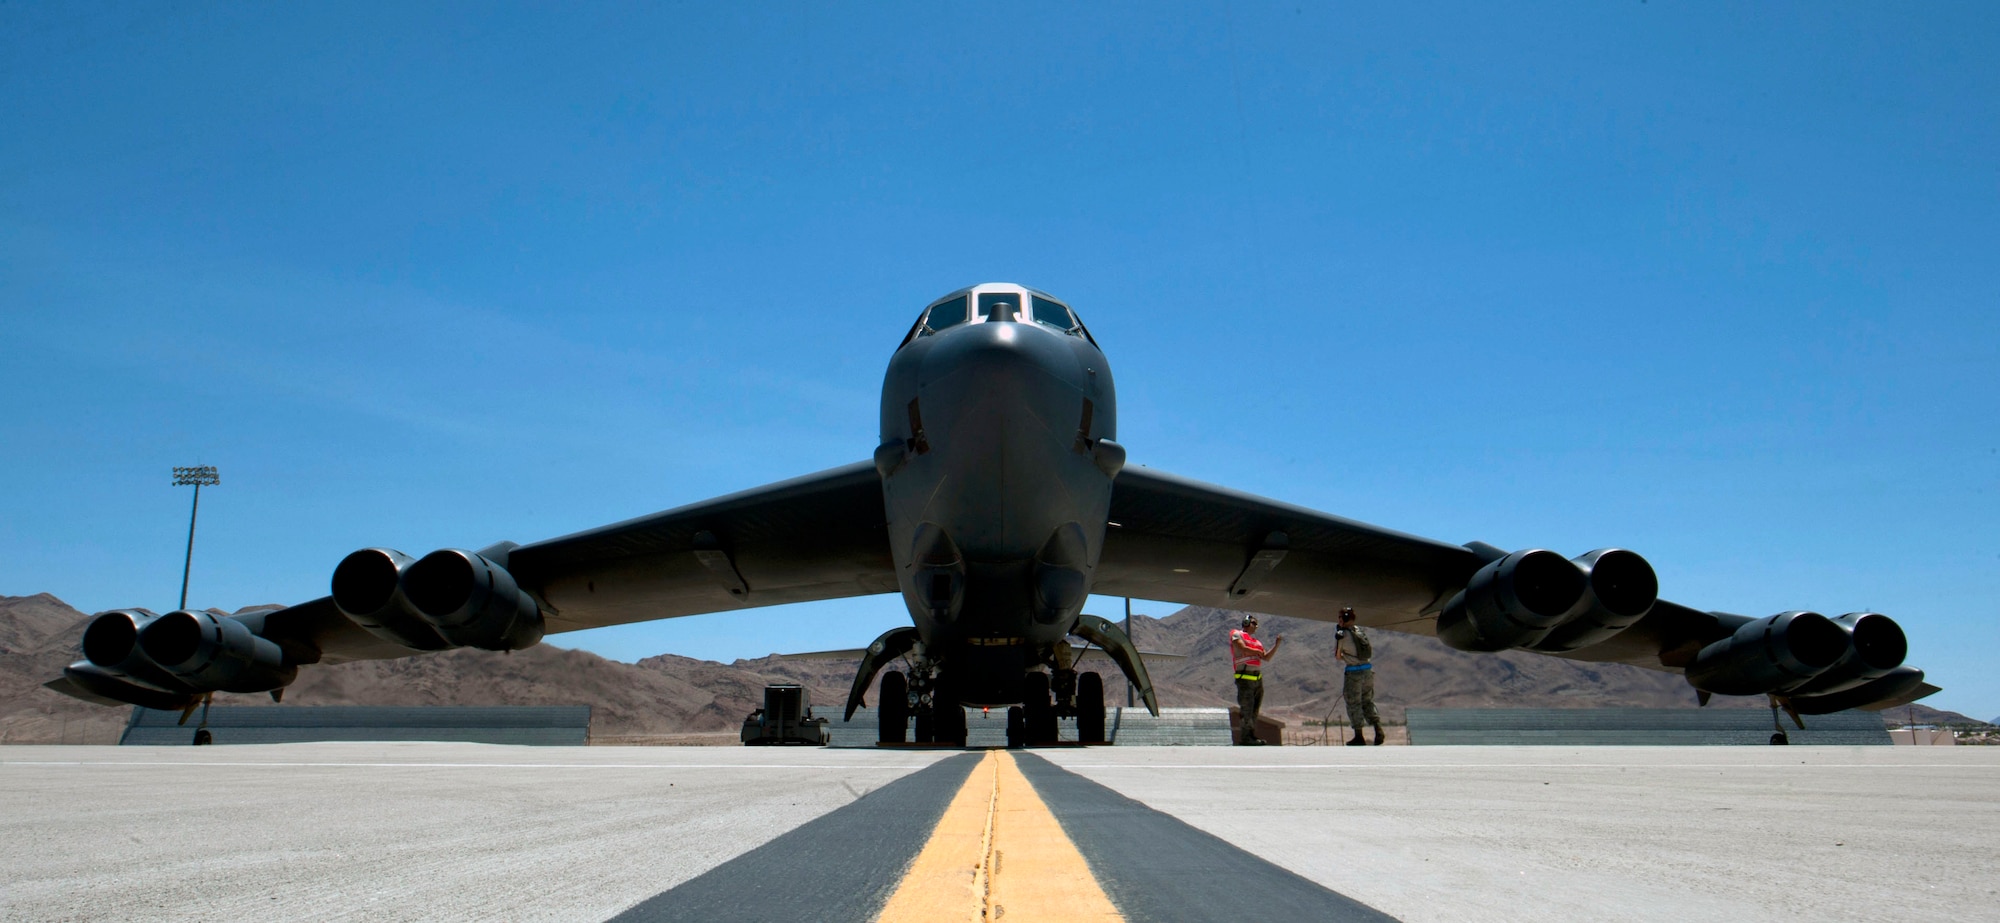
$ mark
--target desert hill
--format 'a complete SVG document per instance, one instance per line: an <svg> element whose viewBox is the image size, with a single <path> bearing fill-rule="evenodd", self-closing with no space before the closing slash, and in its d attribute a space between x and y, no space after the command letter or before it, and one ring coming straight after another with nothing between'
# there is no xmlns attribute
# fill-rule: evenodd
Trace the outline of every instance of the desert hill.
<svg viewBox="0 0 2000 923"><path fill-rule="evenodd" d="M460 650L400 659L307 668L284 696L287 705L533 705L586 704L593 706L593 739L654 740L692 734L728 734L760 703L765 683L798 682L807 686L818 711L838 718L857 664L851 661L801 661L768 657L725 664L663 654L630 664L546 644L513 654ZM1673 707L1694 705L1693 692L1678 675L1620 665L1588 664L1517 652L1481 656L1453 651L1431 638L1378 630L1371 632L1378 672L1378 703L1386 721L1399 722L1406 707ZM127 710L83 703L41 687L74 660L85 616L53 596L0 597L0 743L113 742L126 719ZM1190 606L1164 619L1135 616L1133 633L1141 649L1188 654L1187 659L1155 662L1150 668L1162 705L1226 707L1234 703L1225 639L1239 612ZM1341 690L1331 624L1267 616L1259 634L1267 640L1285 634L1285 644L1268 668L1266 713L1297 726L1325 718ZM1126 686L1113 665L1100 661L1109 704L1123 704ZM1915 706L1918 722L1979 724L1963 715ZM268 695L222 695L217 704L269 705ZM1762 707L1763 699L1717 697L1715 706ZM1913 713L1900 708L1886 718L1899 725Z"/></svg>

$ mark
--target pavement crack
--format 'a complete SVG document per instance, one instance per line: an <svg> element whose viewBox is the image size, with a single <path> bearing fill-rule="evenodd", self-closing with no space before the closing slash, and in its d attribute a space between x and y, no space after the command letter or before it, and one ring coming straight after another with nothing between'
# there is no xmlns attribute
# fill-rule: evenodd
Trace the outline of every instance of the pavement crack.
<svg viewBox="0 0 2000 923"><path fill-rule="evenodd" d="M999 870L999 856L994 847L994 836L999 796L999 763L990 757L984 762L992 768L992 780L989 792L989 801L981 848L982 862L975 875L975 890L981 900L981 920L997 920L1005 911L992 903L992 887Z"/></svg>

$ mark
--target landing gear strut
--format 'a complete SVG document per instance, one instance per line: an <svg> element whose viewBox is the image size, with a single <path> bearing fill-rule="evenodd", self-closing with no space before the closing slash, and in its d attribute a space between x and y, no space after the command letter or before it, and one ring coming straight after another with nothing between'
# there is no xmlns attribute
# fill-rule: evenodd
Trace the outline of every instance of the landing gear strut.
<svg viewBox="0 0 2000 923"><path fill-rule="evenodd" d="M1774 728L1774 732L1769 741L1771 745L1789 745L1789 737L1779 718L1780 709L1784 708L1798 725L1800 729L1804 728L1802 718L1789 707L1788 703L1783 702L1775 695L1771 695L1769 699Z"/></svg>

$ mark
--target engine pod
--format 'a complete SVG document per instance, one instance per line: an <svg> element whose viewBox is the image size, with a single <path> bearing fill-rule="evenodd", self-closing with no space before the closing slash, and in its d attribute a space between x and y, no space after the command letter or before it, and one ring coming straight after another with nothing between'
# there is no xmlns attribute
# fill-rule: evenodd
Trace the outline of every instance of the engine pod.
<svg viewBox="0 0 2000 923"><path fill-rule="evenodd" d="M92 617L83 634L81 647L86 661L96 668L87 679L78 679L79 684L105 684L101 681L112 676L134 685L175 694L185 694L198 691L147 656L138 643L141 632L161 617L149 610L133 608L101 612Z"/></svg>
<svg viewBox="0 0 2000 923"><path fill-rule="evenodd" d="M1537 651L1568 652L1600 643L1627 629L1649 613L1658 599L1658 580L1653 568L1641 555L1624 549L1608 548L1590 552L1572 560L1585 577L1585 592L1575 611L1565 617L1561 624L1533 646Z"/></svg>
<svg viewBox="0 0 2000 923"><path fill-rule="evenodd" d="M183 610L166 614L148 625L138 634L138 644L148 657L197 691L263 692L287 686L297 677L297 667L286 663L282 650L273 642L258 636L241 621L207 612Z"/></svg>
<svg viewBox="0 0 2000 923"><path fill-rule="evenodd" d="M1487 564L1474 574L1464 590L1452 597L1439 617L1436 635L1449 646L1463 651L1492 652L1533 645L1577 608L1586 591L1585 575L1576 565L1551 550L1537 549L1514 552Z"/></svg>
<svg viewBox="0 0 2000 923"><path fill-rule="evenodd" d="M431 651L447 649L454 646L417 612L402 592L402 574L415 560L400 552L384 548L366 548L351 553L337 566L332 577L331 596L342 615L376 637L414 650Z"/></svg>
<svg viewBox="0 0 2000 923"><path fill-rule="evenodd" d="M1878 613L1856 612L1842 615L1830 620L1834 625L1848 634L1851 640L1846 655L1810 680L1790 690L1793 695L1821 695L1849 690L1881 678L1901 665L1907 653L1907 638L1894 619Z"/></svg>
<svg viewBox="0 0 2000 923"><path fill-rule="evenodd" d="M1788 691L1815 677L1846 656L1851 645L1850 635L1821 614L1805 611L1790 611L1744 623L1729 637L1705 646L1686 670L1687 681L1701 691L1729 695L1755 695Z"/></svg>
<svg viewBox="0 0 2000 923"><path fill-rule="evenodd" d="M498 651L524 649L540 642L546 627L537 602L519 586L506 568L479 554L459 549L446 549L433 552L401 571L401 591L420 616L451 644Z"/></svg>

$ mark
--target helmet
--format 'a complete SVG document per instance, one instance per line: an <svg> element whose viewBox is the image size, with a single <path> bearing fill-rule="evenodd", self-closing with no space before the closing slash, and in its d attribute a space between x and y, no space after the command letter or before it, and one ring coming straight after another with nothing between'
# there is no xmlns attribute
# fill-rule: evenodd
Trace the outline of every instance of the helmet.
<svg viewBox="0 0 2000 923"><path fill-rule="evenodd" d="M1241 621L1241 626L1247 629L1253 625L1257 624L1258 620L1254 614L1245 614Z"/></svg>
<svg viewBox="0 0 2000 923"><path fill-rule="evenodd" d="M1351 607L1344 607L1340 610L1339 617L1342 619L1355 618L1355 610Z"/></svg>

